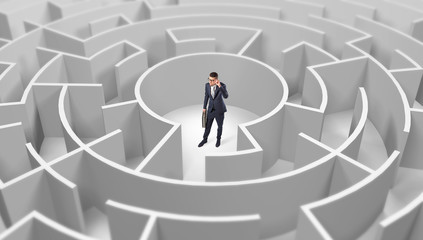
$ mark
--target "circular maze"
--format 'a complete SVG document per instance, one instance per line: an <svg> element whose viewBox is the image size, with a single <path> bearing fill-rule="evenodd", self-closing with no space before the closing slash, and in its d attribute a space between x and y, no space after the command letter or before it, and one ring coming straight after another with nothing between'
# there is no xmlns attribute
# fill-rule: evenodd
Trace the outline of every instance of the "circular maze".
<svg viewBox="0 0 423 240"><path fill-rule="evenodd" d="M423 1L417 0L59 0L0 0L0 239L31 239L238 240L289 240L332 239L419 240L423 238L423 67ZM213 142L197 149L202 134L200 115L206 79L213 70L228 87L227 111L221 147L216 149Z"/></svg>

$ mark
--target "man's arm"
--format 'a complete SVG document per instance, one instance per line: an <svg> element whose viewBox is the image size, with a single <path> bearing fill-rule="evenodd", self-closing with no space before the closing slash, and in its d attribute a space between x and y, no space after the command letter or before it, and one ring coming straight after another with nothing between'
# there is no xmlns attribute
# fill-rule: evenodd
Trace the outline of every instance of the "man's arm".
<svg viewBox="0 0 423 240"><path fill-rule="evenodd" d="M218 83L218 86L222 92L222 94L225 99L228 98L228 93L226 89L226 85L224 83L220 83L220 80Z"/></svg>
<svg viewBox="0 0 423 240"><path fill-rule="evenodd" d="M205 93L203 107L203 111L206 109L209 98L209 95L207 93L207 84L205 84Z"/></svg>

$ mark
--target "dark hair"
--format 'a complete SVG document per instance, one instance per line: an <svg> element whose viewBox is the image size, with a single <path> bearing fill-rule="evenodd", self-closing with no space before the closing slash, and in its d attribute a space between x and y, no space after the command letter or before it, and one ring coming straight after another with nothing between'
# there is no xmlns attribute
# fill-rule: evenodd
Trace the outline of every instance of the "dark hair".
<svg viewBox="0 0 423 240"><path fill-rule="evenodd" d="M210 77L217 78L218 78L218 73L216 72L211 72L210 75Z"/></svg>

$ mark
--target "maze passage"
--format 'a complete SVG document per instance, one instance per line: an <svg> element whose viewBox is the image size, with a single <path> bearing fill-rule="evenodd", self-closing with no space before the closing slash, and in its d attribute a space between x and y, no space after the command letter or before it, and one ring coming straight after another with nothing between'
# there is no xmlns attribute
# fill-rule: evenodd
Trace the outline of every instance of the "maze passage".
<svg viewBox="0 0 423 240"><path fill-rule="evenodd" d="M423 94L423 2L418 0L136 0L0 0L0 239L169 240L418 240L423 239ZM200 117L204 95L204 85L210 72L218 72L229 93L221 147L215 148L213 139L217 129L212 128L208 143L202 148L197 147L204 131Z"/></svg>

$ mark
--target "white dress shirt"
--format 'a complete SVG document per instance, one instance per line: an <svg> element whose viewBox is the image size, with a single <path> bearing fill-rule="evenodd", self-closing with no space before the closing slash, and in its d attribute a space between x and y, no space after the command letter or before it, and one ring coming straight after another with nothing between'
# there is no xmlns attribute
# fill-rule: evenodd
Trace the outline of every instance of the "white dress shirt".
<svg viewBox="0 0 423 240"><path fill-rule="evenodd" d="M211 94L214 100L215 97L216 85L212 86L211 87Z"/></svg>

